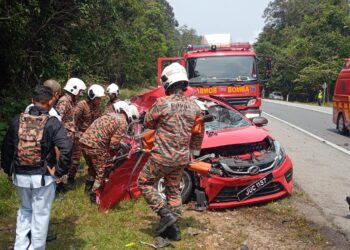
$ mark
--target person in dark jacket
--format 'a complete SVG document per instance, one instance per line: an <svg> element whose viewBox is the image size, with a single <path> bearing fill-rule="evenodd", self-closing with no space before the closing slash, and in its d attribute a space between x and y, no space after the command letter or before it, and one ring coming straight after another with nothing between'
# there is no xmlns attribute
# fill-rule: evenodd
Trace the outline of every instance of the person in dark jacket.
<svg viewBox="0 0 350 250"><path fill-rule="evenodd" d="M12 121L3 141L1 155L1 166L8 175L11 176L20 198L20 207L17 214L16 237L14 249L45 249L46 239L48 228L51 208L55 195L55 181L67 173L70 161L72 144L68 138L67 133L62 124L56 117L49 115L49 111L54 103L52 90L46 86L39 85L33 90L32 99L34 105L30 110L28 114L24 113L16 116ZM59 149L60 153L58 161L56 161L55 151L55 147Z"/></svg>

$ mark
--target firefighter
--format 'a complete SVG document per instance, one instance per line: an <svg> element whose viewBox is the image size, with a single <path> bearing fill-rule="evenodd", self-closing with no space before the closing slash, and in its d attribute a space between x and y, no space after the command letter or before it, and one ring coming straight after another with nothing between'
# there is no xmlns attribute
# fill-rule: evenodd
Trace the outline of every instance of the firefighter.
<svg viewBox="0 0 350 250"><path fill-rule="evenodd" d="M103 87L97 84L92 84L87 92L87 99L79 101L74 108L74 115L77 132L75 134L71 165L69 170L68 179L68 184L73 185L75 182L75 178L77 170L80 164L80 160L81 152L79 140L81 136L92 123L95 120L101 115L100 105L102 96L105 96L104 89Z"/></svg>
<svg viewBox="0 0 350 250"><path fill-rule="evenodd" d="M59 178L63 175L67 173L70 160L70 155L72 144L68 139L66 131L57 118L49 115L49 111L52 107L54 103L52 90L48 86L37 85L33 91L32 98L34 106L30 108L29 113L23 113L15 117L12 121L3 142L1 156L1 166L8 175L12 177L13 182L18 192L20 200L20 207L17 214L16 237L14 249L45 249L46 240L52 203L55 196L55 179ZM56 146L60 152L57 166L55 166L56 160L50 153Z"/></svg>
<svg viewBox="0 0 350 250"><path fill-rule="evenodd" d="M113 108L113 104L119 101L119 94L120 94L118 85L114 83L112 83L107 87L106 91L109 98L109 100L106 106L105 113L114 112Z"/></svg>
<svg viewBox="0 0 350 250"><path fill-rule="evenodd" d="M181 239L180 229L176 223L180 217L182 207L180 187L180 183L184 169L189 163L192 157L192 151L198 153L200 149L204 134L203 129L198 133L191 133L195 120L201 118L201 110L194 100L188 97L184 96L184 92L188 85L188 78L185 68L178 63L173 63L164 69L161 76L161 81L167 96L157 99L144 118L144 127L151 129L155 129L155 134L154 145L150 153L150 157L140 173L138 180L138 186L147 202L150 206L160 217L160 221L157 233L162 236L170 239L177 240ZM154 187L155 183L164 176L164 180L166 200L163 200L159 193Z"/></svg>
<svg viewBox="0 0 350 250"><path fill-rule="evenodd" d="M58 112L62 118L62 122L64 127L67 131L68 138L74 143L74 139L76 130L74 115L74 108L82 91L86 90L86 86L84 82L77 78L70 78L67 82L64 88L65 92L63 96L58 100L55 107ZM58 193L64 191L63 183L58 183L56 191Z"/></svg>
<svg viewBox="0 0 350 250"><path fill-rule="evenodd" d="M111 158L110 153L115 149L119 148L121 140L126 134L128 124L132 122L134 119L138 119L138 112L133 109L124 101L119 101L113 105L115 111L103 115L94 121L91 125L85 132L80 139L81 147L83 154L88 166L89 178L86 183L85 189L90 195L91 202L96 202L96 191L100 191L102 189L105 176L106 161Z"/></svg>

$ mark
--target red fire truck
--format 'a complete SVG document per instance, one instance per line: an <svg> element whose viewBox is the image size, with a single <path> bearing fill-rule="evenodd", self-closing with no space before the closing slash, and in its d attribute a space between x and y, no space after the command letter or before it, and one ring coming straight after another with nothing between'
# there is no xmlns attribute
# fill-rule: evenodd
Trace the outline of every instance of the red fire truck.
<svg viewBox="0 0 350 250"><path fill-rule="evenodd" d="M261 111L260 83L258 75L256 52L249 43L232 43L230 34L217 34L215 35L205 35L202 40L201 45L189 45L182 55L182 57L174 58L158 58L158 84L160 84L160 77L164 62L178 61L185 66L188 72L189 81L189 85L197 90L199 96L218 96L222 100L227 102L234 107L250 118L260 115ZM266 72L269 72L271 63L265 61Z"/></svg>
<svg viewBox="0 0 350 250"><path fill-rule="evenodd" d="M333 99L333 122L335 123L338 130L341 134L345 135L349 134L350 126L350 58L345 59L345 60L341 71L336 82L335 87Z"/></svg>

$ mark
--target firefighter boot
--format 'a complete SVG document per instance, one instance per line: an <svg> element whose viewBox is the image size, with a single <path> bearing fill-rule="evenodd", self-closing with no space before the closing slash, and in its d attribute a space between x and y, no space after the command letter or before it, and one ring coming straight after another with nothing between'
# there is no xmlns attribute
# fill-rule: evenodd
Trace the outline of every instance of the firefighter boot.
<svg viewBox="0 0 350 250"><path fill-rule="evenodd" d="M88 193L91 191L94 183L94 180L86 180L85 185L85 192Z"/></svg>
<svg viewBox="0 0 350 250"><path fill-rule="evenodd" d="M176 222L174 224L166 228L166 229L160 236L164 238L167 238L171 240L180 241L181 239L181 232L179 227Z"/></svg>
<svg viewBox="0 0 350 250"><path fill-rule="evenodd" d="M170 209L166 206L165 206L159 210L158 213L159 214L161 218L160 221L159 226L157 229L157 233L160 234L164 232L167 228L168 227L174 224L176 221L177 220L175 216Z"/></svg>

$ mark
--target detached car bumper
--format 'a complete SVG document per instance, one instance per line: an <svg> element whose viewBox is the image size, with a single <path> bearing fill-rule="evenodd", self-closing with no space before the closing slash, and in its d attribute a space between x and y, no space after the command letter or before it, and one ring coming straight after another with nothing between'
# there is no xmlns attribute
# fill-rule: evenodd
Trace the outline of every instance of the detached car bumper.
<svg viewBox="0 0 350 250"><path fill-rule="evenodd" d="M283 196L292 192L293 188L293 177L292 179L293 171L292 162L288 155L280 166L272 171L273 176L273 180L268 184L253 194L248 198L240 201L237 194L248 186L254 183L268 174L269 173L263 173L253 176L244 176L235 178L231 178L212 176L201 180L201 187L205 189L205 192L208 198L209 204L208 209L216 209L227 208L269 201Z"/></svg>

